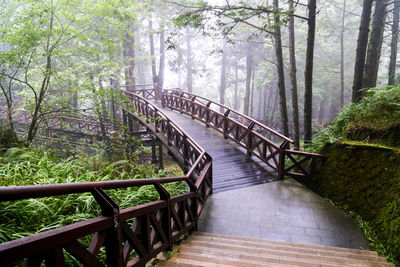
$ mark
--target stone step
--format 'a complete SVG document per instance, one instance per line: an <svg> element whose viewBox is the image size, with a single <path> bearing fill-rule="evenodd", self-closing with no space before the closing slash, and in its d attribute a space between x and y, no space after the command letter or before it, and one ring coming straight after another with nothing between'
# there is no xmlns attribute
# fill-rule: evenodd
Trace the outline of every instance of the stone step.
<svg viewBox="0 0 400 267"><path fill-rule="evenodd" d="M289 249L291 248L310 249L327 251L336 252L363 255L378 256L377 252L368 250L344 248L338 247L322 246L318 245L304 244L292 243L272 240L268 240L252 238L247 237L223 235L211 233L201 232L193 232L192 238L198 237L202 237L217 238L230 241L230 240L247 242L259 244L273 245L285 247Z"/></svg>
<svg viewBox="0 0 400 267"><path fill-rule="evenodd" d="M382 259L378 258L371 260L366 260L343 258L339 256L335 257L320 255L305 254L299 253L294 253L288 249L287 251L261 250L256 248L252 248L233 246L227 246L216 244L210 244L202 246L201 245L190 242L181 247L180 252L183 253L192 253L211 256L212 257L221 257L239 260L248 260L258 262L264 262L278 264L285 266L302 266L306 267L331 266L389 266Z"/></svg>
<svg viewBox="0 0 400 267"><path fill-rule="evenodd" d="M376 252L371 251L343 248L291 243L250 238L244 237L230 236L200 232L193 232L195 233L182 243L178 250L171 259L158 262L157 266L233 266L244 266L248 267L252 266L279 267L289 266L296 267L323 267L362 266L375 267L394 266L387 263L386 260L378 256Z"/></svg>
<svg viewBox="0 0 400 267"><path fill-rule="evenodd" d="M228 257L210 255L206 255L199 253L195 253L179 252L167 261L164 260L157 263L157 266L219 266L217 267L238 266L242 267L245 266L249 266L272 267L283 267L286 265L276 264L277 263L260 262L251 260L239 259L240 260L227 256ZM168 263L169 261L168 265L164 265Z"/></svg>

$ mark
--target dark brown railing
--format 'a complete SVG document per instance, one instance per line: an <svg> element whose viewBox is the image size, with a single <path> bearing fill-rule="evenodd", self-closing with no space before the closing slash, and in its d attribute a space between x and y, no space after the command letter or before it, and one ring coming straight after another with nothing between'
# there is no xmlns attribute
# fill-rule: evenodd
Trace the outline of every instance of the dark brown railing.
<svg viewBox="0 0 400 267"><path fill-rule="evenodd" d="M25 266L40 266L43 262L48 266L65 266L64 249L84 266L105 266L98 256L101 247L105 247L106 255L106 266L142 266L161 251L172 249L172 244L180 237L189 231L196 228L198 218L208 197L212 192L212 159L196 142L151 103L144 98L132 93L127 93L137 112L145 116L148 124L174 148L182 157L189 169L185 176L178 177L81 183L9 187L0 187L0 201L11 201L21 199L45 197L77 193L90 192L101 208L102 216L41 233L0 244L0 265L13 265L22 260ZM153 185L159 194L160 200L120 210L117 204L103 190L124 188L145 185ZM190 192L171 197L161 184L182 181L185 181L190 189ZM94 235L88 248L80 243L78 239Z"/></svg>
<svg viewBox="0 0 400 267"><path fill-rule="evenodd" d="M162 103L163 107L167 107L184 113L206 124L222 134L225 138L229 138L237 143L246 149L249 156L254 155L260 159L276 171L280 180L286 175L296 178L311 178L316 168L316 161L326 157L319 154L290 150L290 143L294 143L291 139L281 134L246 115L206 98L177 89L168 89L163 91L162 98Z"/></svg>

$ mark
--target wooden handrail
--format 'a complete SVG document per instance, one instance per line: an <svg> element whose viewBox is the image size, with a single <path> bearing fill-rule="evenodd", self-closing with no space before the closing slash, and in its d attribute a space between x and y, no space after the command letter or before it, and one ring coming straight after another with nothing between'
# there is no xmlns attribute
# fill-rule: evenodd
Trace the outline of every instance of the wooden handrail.
<svg viewBox="0 0 400 267"><path fill-rule="evenodd" d="M202 103L203 105L207 105L207 103L211 103L220 107L224 109L224 113L228 110L232 113L236 114L240 118L242 118L250 122L252 122L256 125L266 130L276 136L291 143L295 142L291 139L263 124L254 119L231 108L214 101L205 97L196 94L190 93L180 90L178 90L174 88L175 89L162 89L167 93L175 93L182 97L183 96L190 99L194 99L194 101L198 101L200 98L208 102L206 103ZM221 114L220 112L216 110L216 112L220 113Z"/></svg>
<svg viewBox="0 0 400 267"><path fill-rule="evenodd" d="M6 186L0 187L0 202L33 198L38 198L77 193L90 192L94 189L100 188L104 190L113 189L119 189L138 186L153 185L158 183L160 184L184 181L188 180L189 176L183 176L179 177L154 178L131 180L118 180L95 182L66 183L62 184L29 185L23 186Z"/></svg>

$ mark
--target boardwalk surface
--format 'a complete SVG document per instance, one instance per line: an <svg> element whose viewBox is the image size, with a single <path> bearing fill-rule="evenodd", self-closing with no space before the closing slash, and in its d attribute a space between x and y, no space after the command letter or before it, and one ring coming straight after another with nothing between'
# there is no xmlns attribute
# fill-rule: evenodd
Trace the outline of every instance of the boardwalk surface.
<svg viewBox="0 0 400 267"><path fill-rule="evenodd" d="M163 111L179 126L195 139L213 158L213 184L214 194L210 197L200 218L199 231L214 233L299 243L352 248L361 248L368 249L368 245L361 231L351 217L294 180L276 181L276 175L270 168L254 157L250 158L246 156L245 151L233 142L224 139L220 134L187 116L165 109Z"/></svg>

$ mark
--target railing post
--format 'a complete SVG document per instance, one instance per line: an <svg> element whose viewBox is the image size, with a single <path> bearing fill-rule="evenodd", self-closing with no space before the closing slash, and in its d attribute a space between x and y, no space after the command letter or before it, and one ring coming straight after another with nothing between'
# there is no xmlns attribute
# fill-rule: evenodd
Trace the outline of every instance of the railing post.
<svg viewBox="0 0 400 267"><path fill-rule="evenodd" d="M155 101L160 100L162 100L162 91L161 87L160 87L157 85L154 86L155 96Z"/></svg>
<svg viewBox="0 0 400 267"><path fill-rule="evenodd" d="M154 118L155 130L157 134L159 131L158 127L159 125L159 114L157 109L154 114Z"/></svg>
<svg viewBox="0 0 400 267"><path fill-rule="evenodd" d="M209 101L206 105L207 109L206 114L206 125L207 129L209 127L210 113L210 109L211 101Z"/></svg>
<svg viewBox="0 0 400 267"><path fill-rule="evenodd" d="M247 155L250 156L252 155L252 149L253 141L253 137L251 132L255 125L255 123L253 120L249 125L247 131L248 129L247 144Z"/></svg>
<svg viewBox="0 0 400 267"><path fill-rule="evenodd" d="M198 216L199 218L198 209L198 201L199 203L198 196L199 192L198 189L192 180L189 180L192 178L190 177L187 181L191 192L193 192L196 194L192 201L192 203L191 210L195 218L194 227L194 231L197 231L198 229Z"/></svg>
<svg viewBox="0 0 400 267"><path fill-rule="evenodd" d="M224 114L224 123L223 134L225 139L229 138L228 137L228 117L230 112L229 108Z"/></svg>
<svg viewBox="0 0 400 267"><path fill-rule="evenodd" d="M167 94L166 95L163 91L161 94L161 102L162 108L165 108L165 102L167 101L166 98L168 97Z"/></svg>
<svg viewBox="0 0 400 267"><path fill-rule="evenodd" d="M289 144L287 140L286 140L280 145L279 150L279 158L278 175L278 179L283 181L285 173L285 153L284 153L288 145Z"/></svg>
<svg viewBox="0 0 400 267"><path fill-rule="evenodd" d="M171 219L171 212L170 195L168 191L160 184L158 183L154 183L154 186L160 196L160 200L168 201L167 202L167 214L163 216L163 218L161 224L162 228L164 232L167 237L168 246L166 249L167 251L171 251L173 246L172 238Z"/></svg>
<svg viewBox="0 0 400 267"><path fill-rule="evenodd" d="M191 100L192 103L191 104L192 111L191 114L192 112L191 116L194 121L195 117L195 107L194 102L196 98L196 96L194 96Z"/></svg>
<svg viewBox="0 0 400 267"><path fill-rule="evenodd" d="M122 237L122 233L119 214L119 207L101 188L97 188L91 191L91 192L96 201L101 208L103 216L113 217L113 228L107 230L107 234L105 242L106 254L106 260L108 266L123 266L123 260Z"/></svg>

